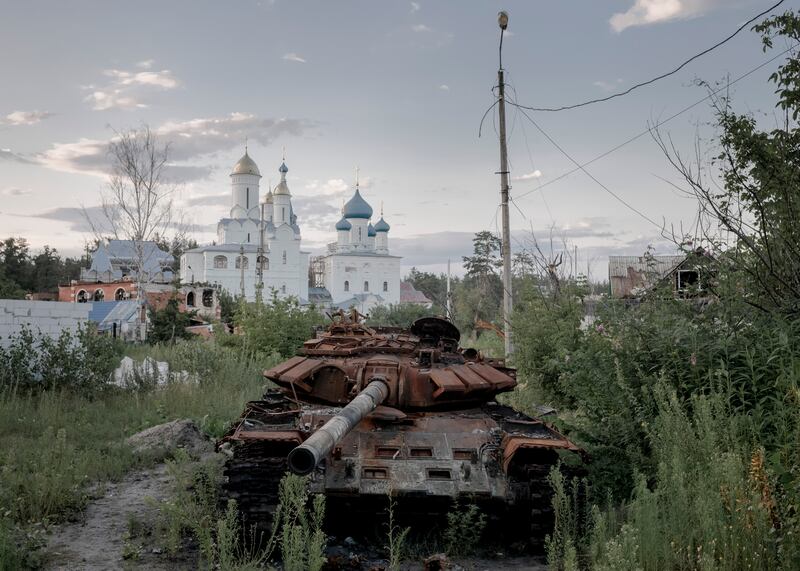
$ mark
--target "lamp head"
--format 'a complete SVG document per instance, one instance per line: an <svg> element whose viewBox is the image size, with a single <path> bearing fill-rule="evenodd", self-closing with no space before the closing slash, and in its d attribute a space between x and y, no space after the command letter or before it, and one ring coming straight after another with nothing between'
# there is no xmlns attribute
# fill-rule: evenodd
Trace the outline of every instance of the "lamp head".
<svg viewBox="0 0 800 571"><path fill-rule="evenodd" d="M498 24L502 31L507 29L509 17L506 11L500 11L498 14Z"/></svg>

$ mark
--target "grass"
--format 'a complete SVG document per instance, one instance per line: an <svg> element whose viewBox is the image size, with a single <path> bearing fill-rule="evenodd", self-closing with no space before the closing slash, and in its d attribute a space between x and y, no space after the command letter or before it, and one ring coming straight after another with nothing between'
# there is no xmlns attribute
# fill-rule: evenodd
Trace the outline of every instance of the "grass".
<svg viewBox="0 0 800 571"><path fill-rule="evenodd" d="M228 424L239 416L246 401L256 398L263 392L264 380L260 372L274 361L267 358L259 363L208 342L192 342L175 346L134 348L132 357L141 357L148 354L157 360L169 361L175 370L185 370L197 375L197 383L174 383L158 390L103 390L86 397L65 390L26 394L7 388L0 395L0 570L36 565L35 557L30 556L41 542L37 537L31 538L32 530L69 517L81 510L88 500L90 483L118 479L143 460L135 457L124 443L126 437L153 425L181 418L192 418L209 436L220 437Z"/></svg>

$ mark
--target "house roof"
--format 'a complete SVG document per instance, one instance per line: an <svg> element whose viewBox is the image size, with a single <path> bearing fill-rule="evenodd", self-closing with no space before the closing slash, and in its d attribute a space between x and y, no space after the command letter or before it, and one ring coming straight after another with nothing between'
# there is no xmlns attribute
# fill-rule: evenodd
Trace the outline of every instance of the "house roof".
<svg viewBox="0 0 800 571"><path fill-rule="evenodd" d="M628 277L630 269L638 274L652 274L657 278L661 278L667 275L687 258L679 254L678 256L609 256L609 277Z"/></svg>
<svg viewBox="0 0 800 571"><path fill-rule="evenodd" d="M88 318L91 321L97 324L97 331L105 331L113 329L113 323L132 322L136 320L139 307L139 303L134 300L126 300L124 301L115 301L93 302Z"/></svg>
<svg viewBox="0 0 800 571"><path fill-rule="evenodd" d="M409 282L401 282L400 287L400 303L432 303L432 301L423 293L415 289L413 285Z"/></svg>

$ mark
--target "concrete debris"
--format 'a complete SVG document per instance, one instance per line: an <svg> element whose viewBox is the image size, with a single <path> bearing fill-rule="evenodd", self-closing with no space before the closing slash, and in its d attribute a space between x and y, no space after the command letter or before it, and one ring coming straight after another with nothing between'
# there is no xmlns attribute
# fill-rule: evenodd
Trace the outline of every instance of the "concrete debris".
<svg viewBox="0 0 800 571"><path fill-rule="evenodd" d="M132 447L135 453L157 458L163 458L173 453L178 449L184 449L191 455L197 457L213 452L213 443L205 437L193 421L184 419L155 426L133 435L126 440L126 444Z"/></svg>
<svg viewBox="0 0 800 571"><path fill-rule="evenodd" d="M171 383L178 383L197 382L197 376L185 371L170 371L169 363L155 360L149 356L140 362L126 356L121 360L120 365L114 372L113 384L122 388L133 388L162 387Z"/></svg>

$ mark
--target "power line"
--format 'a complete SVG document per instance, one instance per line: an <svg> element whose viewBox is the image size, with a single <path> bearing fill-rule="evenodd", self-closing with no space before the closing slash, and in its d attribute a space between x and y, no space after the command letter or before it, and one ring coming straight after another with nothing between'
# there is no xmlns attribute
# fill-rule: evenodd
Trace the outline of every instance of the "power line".
<svg viewBox="0 0 800 571"><path fill-rule="evenodd" d="M748 77L800 45L796 44L773 57L735 79L712 91L708 95L675 113L666 119L660 121L641 132L590 160L570 170L563 173L555 178L539 184L538 187L521 194L515 198L520 199L542 189L547 186L561 180L617 151L621 148L631 143L648 134L704 102L726 89L740 81ZM518 106L515 102L510 102L511 105Z"/></svg>
<svg viewBox="0 0 800 571"><path fill-rule="evenodd" d="M522 113L546 139L568 159L572 162L590 178L614 198L632 211L661 230L663 230L663 225L657 223L652 219L626 201L601 182L588 171L584 166L579 163L570 155L546 132L542 129L524 109L520 108L513 102L509 101L510 104L518 107Z"/></svg>
<svg viewBox="0 0 800 571"><path fill-rule="evenodd" d="M673 70L660 75L632 86L626 90L601 98L589 100L581 103L553 108L539 108L528 106L519 105L519 107L532 111L543 112L556 112L569 110L611 100L612 99L624 96L637 89L651 84L675 74L692 62L698 59L723 45L732 39L752 23L784 3L785 0L781 0L766 10L758 14L743 24L731 34L721 41L701 52L689 58Z"/></svg>

